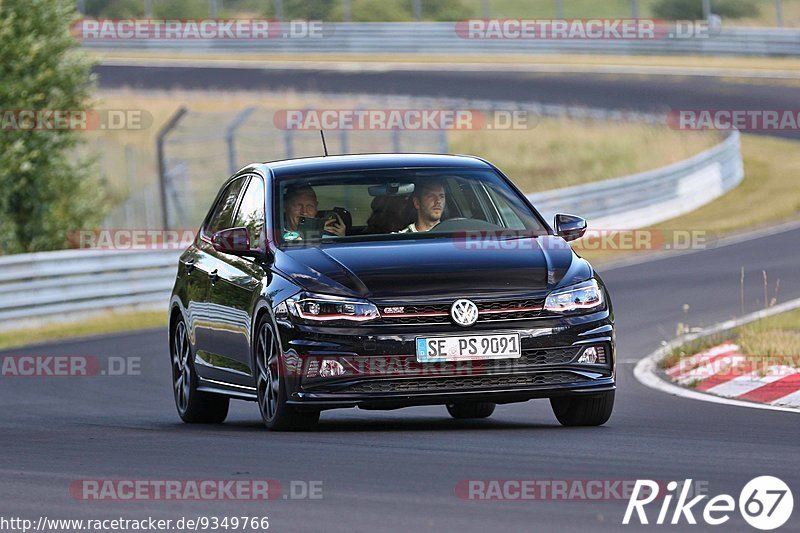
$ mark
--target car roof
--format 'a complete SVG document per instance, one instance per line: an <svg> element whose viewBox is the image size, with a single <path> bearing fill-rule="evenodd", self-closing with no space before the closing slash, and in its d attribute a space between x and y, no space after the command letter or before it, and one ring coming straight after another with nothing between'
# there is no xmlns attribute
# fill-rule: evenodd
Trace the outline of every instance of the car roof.
<svg viewBox="0 0 800 533"><path fill-rule="evenodd" d="M486 169L492 167L487 162L475 156L408 153L410 154L374 154L340 155L291 159L268 162L263 163L266 167L270 168L276 177L287 176L294 176L302 174L344 171L375 170L397 168L413 168L435 167L445 168L450 167Z"/></svg>

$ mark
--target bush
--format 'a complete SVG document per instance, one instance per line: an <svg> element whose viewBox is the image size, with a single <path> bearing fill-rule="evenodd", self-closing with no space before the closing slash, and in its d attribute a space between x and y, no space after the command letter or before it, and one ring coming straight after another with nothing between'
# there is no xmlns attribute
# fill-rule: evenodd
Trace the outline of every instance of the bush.
<svg viewBox="0 0 800 533"><path fill-rule="evenodd" d="M702 0L661 0L653 7L654 17L670 20L698 20L703 18ZM725 18L751 18L759 16L759 6L752 0L711 0L711 12Z"/></svg>
<svg viewBox="0 0 800 533"><path fill-rule="evenodd" d="M75 229L94 228L103 215L103 194L88 162L77 160L75 150L82 141L80 132L72 130L25 130L4 128L0 140L0 253L11 253L50 250L66 247L68 234ZM69 23L76 16L72 0L1 0L0 10L0 110L85 110L93 88L89 61L77 49L77 43L70 34Z"/></svg>

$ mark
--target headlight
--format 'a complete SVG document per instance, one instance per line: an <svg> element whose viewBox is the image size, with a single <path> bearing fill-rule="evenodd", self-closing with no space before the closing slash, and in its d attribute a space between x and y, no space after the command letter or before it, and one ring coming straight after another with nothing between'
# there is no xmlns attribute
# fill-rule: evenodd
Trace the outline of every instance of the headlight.
<svg viewBox="0 0 800 533"><path fill-rule="evenodd" d="M544 309L551 312L560 313L587 311L599 308L603 305L603 293L596 280L592 279L578 284L551 292L547 297L545 302Z"/></svg>
<svg viewBox="0 0 800 533"><path fill-rule="evenodd" d="M363 300L342 298L334 296L307 294L302 294L287 300L289 313L293 316L307 322L325 322L329 321L362 322L379 318L378 308L370 302Z"/></svg>

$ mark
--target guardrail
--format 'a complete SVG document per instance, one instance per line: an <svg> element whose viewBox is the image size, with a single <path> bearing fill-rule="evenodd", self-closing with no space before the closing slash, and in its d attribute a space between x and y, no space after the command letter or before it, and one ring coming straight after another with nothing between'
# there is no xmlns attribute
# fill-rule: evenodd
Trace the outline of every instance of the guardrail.
<svg viewBox="0 0 800 533"><path fill-rule="evenodd" d="M721 143L691 158L660 168L630 176L527 195L540 212L550 221L556 212L577 214L588 219L591 227L602 229L632 229L644 227L672 218L693 210L709 202L735 187L742 181L744 174L739 131L734 131Z"/></svg>
<svg viewBox="0 0 800 533"><path fill-rule="evenodd" d="M247 40L221 39L200 40L126 39L84 40L83 47L99 51L124 50L205 53L219 53L332 54L482 54L525 54L570 53L643 55L699 54L704 55L791 56L800 54L800 29L788 28L758 28L724 27L704 37L636 39L465 39L456 34L456 22L393 22L365 23L323 23L319 32L313 37L272 38Z"/></svg>
<svg viewBox="0 0 800 533"><path fill-rule="evenodd" d="M0 331L24 325L29 322L38 323L59 319L65 315L119 308L147 306L158 306L166 309L169 294L175 281L179 251L135 251L67 250L0 257Z"/></svg>

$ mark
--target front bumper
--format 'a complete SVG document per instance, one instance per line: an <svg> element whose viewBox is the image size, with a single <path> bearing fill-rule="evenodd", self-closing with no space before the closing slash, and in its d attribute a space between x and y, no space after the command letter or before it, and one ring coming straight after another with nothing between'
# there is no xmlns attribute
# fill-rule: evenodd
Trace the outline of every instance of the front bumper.
<svg viewBox="0 0 800 533"><path fill-rule="evenodd" d="M367 409L387 409L417 405L427 405L474 401L509 403L570 394L591 394L615 390L615 354L613 322L607 310L585 315L477 325L467 329L450 326L384 326L347 328L298 326L288 322L279 323L286 367L287 401L294 406L321 409L358 406ZM488 334L518 332L523 355L518 359L497 359L443 363L418 363L415 354L415 339L420 336ZM606 356L606 364L580 364L576 361L586 346L603 346ZM321 377L318 372L320 362L331 359L339 361L346 370L346 374L333 377Z"/></svg>

